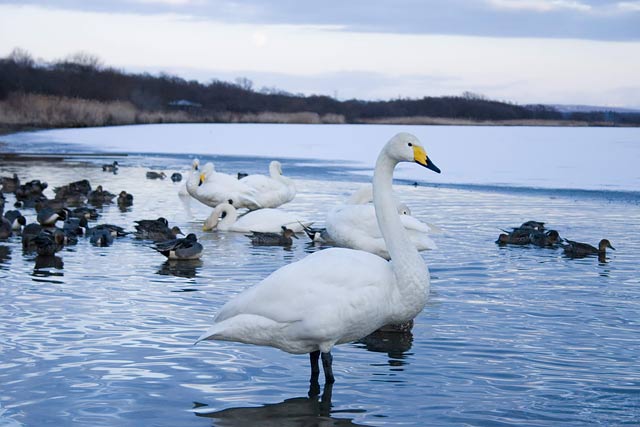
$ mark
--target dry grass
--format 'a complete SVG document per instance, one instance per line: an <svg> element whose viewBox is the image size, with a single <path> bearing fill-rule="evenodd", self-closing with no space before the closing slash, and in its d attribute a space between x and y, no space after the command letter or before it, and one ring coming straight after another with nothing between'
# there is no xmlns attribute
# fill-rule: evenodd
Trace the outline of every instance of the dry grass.
<svg viewBox="0 0 640 427"><path fill-rule="evenodd" d="M251 123L277 123L320 124L324 123L341 124L346 122L344 116L335 114L320 115L312 112L285 113L265 112L254 114L227 113L191 114L185 111L157 111L151 112L139 110L131 102L117 101L103 102L91 100L34 94L13 93L5 100L0 102L0 129L76 127L85 127L132 124L202 122Z"/></svg>
<svg viewBox="0 0 640 427"><path fill-rule="evenodd" d="M262 112L257 114L249 113L244 114L234 113L224 113L219 116L218 121L233 123L277 123L300 124L342 124L346 123L345 119L343 115L333 114L322 115L312 112L282 113L274 112Z"/></svg>
<svg viewBox="0 0 640 427"><path fill-rule="evenodd" d="M142 111L129 102L121 101L103 102L92 100L32 94L13 93L0 103L0 134L14 131L35 128L82 127L134 124L165 123L187 123L191 122L210 123L272 123L305 124L346 124L344 115L334 114L319 115L313 112L281 113L275 112L245 113L224 112L203 114L201 111L196 114L185 111ZM370 124L432 125L505 126L611 126L613 123L591 123L580 121L546 120L503 120L481 121L469 119L459 119L418 116L416 117L389 117L370 119L362 119L357 123Z"/></svg>
<svg viewBox="0 0 640 427"><path fill-rule="evenodd" d="M130 102L105 102L32 94L19 94L13 93L4 101L0 102L0 124L8 126L70 127L81 126L101 126L113 124L122 124L135 123L137 110Z"/></svg>

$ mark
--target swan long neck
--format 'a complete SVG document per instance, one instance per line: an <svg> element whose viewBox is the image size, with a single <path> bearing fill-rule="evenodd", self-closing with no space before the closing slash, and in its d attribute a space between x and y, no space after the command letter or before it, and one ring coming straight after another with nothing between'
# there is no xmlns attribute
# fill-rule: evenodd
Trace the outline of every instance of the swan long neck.
<svg viewBox="0 0 640 427"><path fill-rule="evenodd" d="M237 210L231 205L225 203L225 204L220 205L216 208L220 207L220 213L225 213L225 216L219 220L218 225L218 230L227 230L236 222L238 217Z"/></svg>
<svg viewBox="0 0 640 427"><path fill-rule="evenodd" d="M410 240L401 222L393 194L392 183L394 169L398 162L387 155L384 149L377 159L373 180L373 197L377 220L380 229L391 259L391 265L396 277L398 289L402 295L407 297L405 300L408 305L415 305L415 309L419 312L424 306L428 294L430 283L428 270L422 258Z"/></svg>
<svg viewBox="0 0 640 427"><path fill-rule="evenodd" d="M203 228L206 231L212 230L213 228L217 228L219 230L227 230L236 222L237 218L237 211L232 205L226 204L220 204L216 206L210 215L205 222ZM220 219L220 215L224 212L225 214L224 218Z"/></svg>

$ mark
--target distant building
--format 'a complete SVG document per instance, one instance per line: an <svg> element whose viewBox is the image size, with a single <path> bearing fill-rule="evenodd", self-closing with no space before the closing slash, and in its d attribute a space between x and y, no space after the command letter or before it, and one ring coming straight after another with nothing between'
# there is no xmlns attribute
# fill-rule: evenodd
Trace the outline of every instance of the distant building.
<svg viewBox="0 0 640 427"><path fill-rule="evenodd" d="M203 106L199 103L198 103L183 99L179 100L177 100L169 102L168 104L170 107L182 109L193 109L200 108Z"/></svg>

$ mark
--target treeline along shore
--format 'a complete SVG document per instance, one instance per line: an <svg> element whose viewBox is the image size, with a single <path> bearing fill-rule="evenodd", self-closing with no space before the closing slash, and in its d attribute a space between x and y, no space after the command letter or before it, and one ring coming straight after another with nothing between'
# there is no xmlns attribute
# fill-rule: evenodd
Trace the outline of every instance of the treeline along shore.
<svg viewBox="0 0 640 427"><path fill-rule="evenodd" d="M608 111L578 112L562 112L548 105L519 105L487 99L469 92L460 96L426 97L419 99L396 99L384 101L338 100L329 96L292 94L273 88L254 89L251 81L241 77L233 83L213 80L207 84L170 75L133 74L105 66L93 55L81 53L56 62L35 61L27 51L17 48L8 56L0 59L0 133L35 128L80 127L156 123L251 123L414 124L593 126L640 126L640 113Z"/></svg>

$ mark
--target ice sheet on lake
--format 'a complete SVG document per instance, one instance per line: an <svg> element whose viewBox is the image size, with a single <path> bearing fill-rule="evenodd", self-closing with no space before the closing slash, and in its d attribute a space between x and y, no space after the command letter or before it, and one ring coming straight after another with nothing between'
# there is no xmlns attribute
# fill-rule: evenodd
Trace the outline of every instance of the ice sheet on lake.
<svg viewBox="0 0 640 427"><path fill-rule="evenodd" d="M396 132L405 131L416 134L424 144L430 157L444 172L440 175L428 173L414 165L401 165L396 174L398 178L436 183L511 186L542 188L581 189L613 191L640 191L640 128L510 127L466 126L327 125L231 124L160 124L98 128L68 129L21 133L2 137L14 151L26 151L26 147L47 147L49 143L61 144L82 151L102 150L116 152L234 155L273 158L291 158L350 162L355 166L373 168L379 150Z"/></svg>

